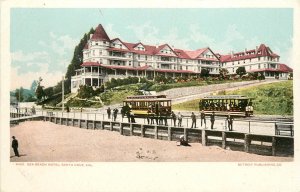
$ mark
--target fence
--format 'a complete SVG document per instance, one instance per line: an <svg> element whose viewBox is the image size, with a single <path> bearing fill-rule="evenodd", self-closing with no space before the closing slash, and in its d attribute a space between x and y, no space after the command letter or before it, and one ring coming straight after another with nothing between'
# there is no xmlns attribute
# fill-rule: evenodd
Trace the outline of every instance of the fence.
<svg viewBox="0 0 300 192"><path fill-rule="evenodd" d="M60 112L46 111L37 111L37 116L41 117L44 121L49 121L58 124L96 130L98 129L114 131L118 132L122 135L131 136L138 136L157 139L173 141L177 141L182 134L186 140L191 143L198 142L205 146L210 145L218 145L225 149L225 148L229 147L234 150L241 150L246 152L255 153L266 155L294 155L294 138L291 136L284 136L272 134L266 134L256 133L252 131L255 123L259 130L267 127L266 125L273 127L279 122L273 121L268 121L264 122L247 120L239 120L237 121L247 125L247 131L228 131L226 128L226 124L222 124L223 127L221 127L210 129L206 127L202 128L188 128L189 120L186 116L186 127L180 127L174 126L171 119L168 119L168 126L153 124L154 125L145 124L146 119L139 119L139 122L135 123L125 122L126 118L119 117L118 121L111 121L106 114L92 112L86 113L70 112L72 113ZM217 118L218 121L225 122L225 118ZM264 123L262 127L256 123ZM11 113L12 115L16 113Z"/></svg>

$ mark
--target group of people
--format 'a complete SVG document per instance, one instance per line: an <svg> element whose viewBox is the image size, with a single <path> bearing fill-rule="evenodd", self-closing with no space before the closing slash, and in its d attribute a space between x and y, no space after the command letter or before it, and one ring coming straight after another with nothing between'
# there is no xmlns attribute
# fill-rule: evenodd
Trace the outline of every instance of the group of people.
<svg viewBox="0 0 300 192"><path fill-rule="evenodd" d="M166 115L162 113L158 113L157 115L152 113L150 109L147 112L147 123L153 125L151 124L163 125L168 126L168 121L166 120L170 117L173 122L174 127L175 126L182 127L182 122L183 116L179 111L177 115L172 111L170 116ZM124 107L121 110L122 118L126 115L128 119L128 123L129 122L135 123L134 115L131 112L131 110L127 110L126 111ZM112 111L110 107L108 107L107 110L108 119L111 119L111 115L113 114L113 121L116 121L119 110L116 108ZM202 110L200 114L200 123L201 127L205 127L206 129L206 118L208 115ZM233 123L233 118L229 113L226 119L229 131L232 131ZM197 117L193 111L190 117L192 121L191 128L196 128L197 121ZM212 129L214 128L215 118L215 113L214 111L209 115L210 119L210 128Z"/></svg>
<svg viewBox="0 0 300 192"><path fill-rule="evenodd" d="M112 111L110 107L108 107L107 111L108 119L111 119L111 113L113 112L113 121L116 121L119 110L116 108L112 110L114 111Z"/></svg>
<svg viewBox="0 0 300 192"><path fill-rule="evenodd" d="M26 106L24 109L24 114L27 115L35 115L36 114L36 110L34 106L32 106L31 111L31 113ZM22 113L21 109L18 107L16 107L17 113Z"/></svg>

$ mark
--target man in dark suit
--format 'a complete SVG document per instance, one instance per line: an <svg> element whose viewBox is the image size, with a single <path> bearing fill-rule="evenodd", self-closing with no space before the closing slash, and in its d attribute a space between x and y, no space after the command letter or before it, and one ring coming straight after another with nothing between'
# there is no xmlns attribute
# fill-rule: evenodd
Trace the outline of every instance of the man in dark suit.
<svg viewBox="0 0 300 192"><path fill-rule="evenodd" d="M15 136L12 136L13 140L12 143L12 147L14 151L15 155L16 156L21 157L19 156L18 147L18 142L16 138L15 140Z"/></svg>
<svg viewBox="0 0 300 192"><path fill-rule="evenodd" d="M232 131L233 121L233 117L229 114L228 113L227 119L229 131Z"/></svg>
<svg viewBox="0 0 300 192"><path fill-rule="evenodd" d="M215 112L213 111L210 117L211 125L211 129L213 129L215 120Z"/></svg>

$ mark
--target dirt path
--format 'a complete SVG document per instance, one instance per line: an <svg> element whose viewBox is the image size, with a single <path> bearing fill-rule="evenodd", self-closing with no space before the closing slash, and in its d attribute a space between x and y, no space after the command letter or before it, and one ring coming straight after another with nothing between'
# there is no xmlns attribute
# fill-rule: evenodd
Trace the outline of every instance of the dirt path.
<svg viewBox="0 0 300 192"><path fill-rule="evenodd" d="M280 162L293 161L293 157L280 157L264 156L229 150L225 150L216 146L203 146L199 143L192 143L190 147L177 146L175 141L165 141L139 137L135 136L123 136L118 133L105 130L90 130L54 124L49 122L35 121L28 121L11 128L11 136L15 135L19 142L19 151L22 157L15 157L12 148L10 152L11 156L10 160L13 162L27 162L31 161L36 162L76 162L80 161L87 162L138 162L142 161L159 162L254 162L259 161L270 162Z"/></svg>

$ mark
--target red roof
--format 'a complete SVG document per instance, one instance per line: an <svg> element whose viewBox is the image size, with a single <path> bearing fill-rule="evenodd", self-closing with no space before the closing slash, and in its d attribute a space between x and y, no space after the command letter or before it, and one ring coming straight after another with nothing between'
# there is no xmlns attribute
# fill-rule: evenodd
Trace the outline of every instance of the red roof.
<svg viewBox="0 0 300 192"><path fill-rule="evenodd" d="M174 50L178 56L179 58L184 59L191 59L187 53L183 50L179 49L174 49Z"/></svg>
<svg viewBox="0 0 300 192"><path fill-rule="evenodd" d="M93 40L103 40L110 41L110 39L104 29L102 25L100 24L99 24L96 29L94 33L91 38Z"/></svg>
<svg viewBox="0 0 300 192"><path fill-rule="evenodd" d="M279 70L283 72L293 72L293 69L288 66L284 64L279 64Z"/></svg>
<svg viewBox="0 0 300 192"><path fill-rule="evenodd" d="M220 60L220 62L226 62L242 60L254 58L266 56L269 56L273 58L279 57L279 56L271 51L271 49L264 44L261 44L257 50L257 52L255 49L243 52L239 52L232 55L231 54L225 55L221 55ZM251 53L253 54L250 54Z"/></svg>
<svg viewBox="0 0 300 192"><path fill-rule="evenodd" d="M293 69L284 64L279 64L279 68L274 69L274 68L258 69L252 70L248 72L261 72L265 71L276 72L282 72L284 73L293 72Z"/></svg>
<svg viewBox="0 0 300 192"><path fill-rule="evenodd" d="M179 70L165 69L155 69L155 71L160 72L175 73L195 73L197 72L186 70Z"/></svg>
<svg viewBox="0 0 300 192"><path fill-rule="evenodd" d="M102 65L98 62L85 62L80 65L82 66L100 66Z"/></svg>
<svg viewBox="0 0 300 192"><path fill-rule="evenodd" d="M201 48L203 49L198 49L194 51L185 51L185 52L190 58L195 59L198 57L208 49L209 48Z"/></svg>

